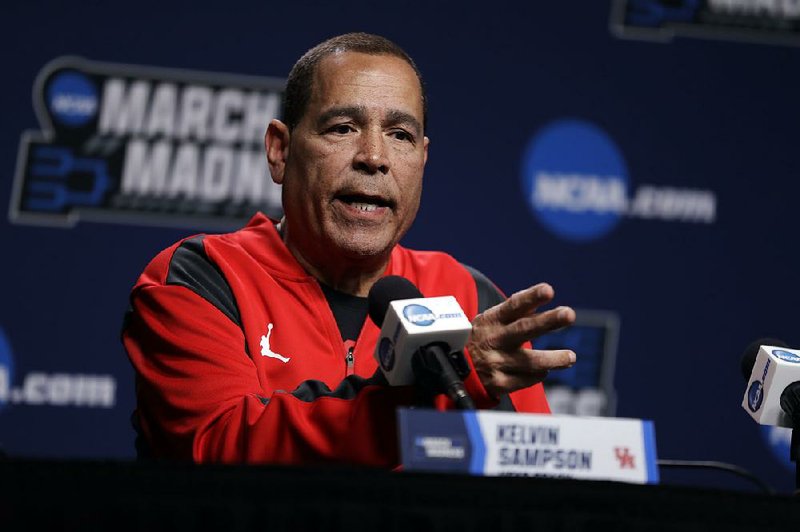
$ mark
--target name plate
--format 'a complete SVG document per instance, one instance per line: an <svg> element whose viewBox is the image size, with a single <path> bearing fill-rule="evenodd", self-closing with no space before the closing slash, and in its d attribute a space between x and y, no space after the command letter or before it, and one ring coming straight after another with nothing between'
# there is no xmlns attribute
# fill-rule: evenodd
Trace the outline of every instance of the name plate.
<svg viewBox="0 0 800 532"><path fill-rule="evenodd" d="M653 422L646 420L530 414L488 411L443 412L419 409L399 409L398 415L402 464L407 471L445 472L492 476L529 476L621 481L635 483L655 483L659 482Z"/></svg>

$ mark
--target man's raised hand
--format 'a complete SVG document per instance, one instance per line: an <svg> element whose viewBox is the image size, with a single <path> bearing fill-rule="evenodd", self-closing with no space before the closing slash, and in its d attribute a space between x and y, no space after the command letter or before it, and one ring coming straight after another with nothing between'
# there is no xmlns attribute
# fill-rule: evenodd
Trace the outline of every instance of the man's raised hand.
<svg viewBox="0 0 800 532"><path fill-rule="evenodd" d="M548 283L541 283L514 294L505 301L476 316L472 323L473 327L467 347L477 373L487 391L495 397L528 387L543 380L549 370L567 368L575 364L576 354L569 350L540 350L523 348L522 344L534 338L570 325L575 321L575 312L572 308L563 306L537 313L539 307L553 301L554 289Z"/></svg>

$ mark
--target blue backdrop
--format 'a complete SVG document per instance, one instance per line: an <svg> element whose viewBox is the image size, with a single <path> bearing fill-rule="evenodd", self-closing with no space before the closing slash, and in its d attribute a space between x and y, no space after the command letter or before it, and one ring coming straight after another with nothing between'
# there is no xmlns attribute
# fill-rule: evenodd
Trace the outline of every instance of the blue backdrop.
<svg viewBox="0 0 800 532"><path fill-rule="evenodd" d="M786 45L683 38L664 43L620 38L610 30L611 2L549 2L470 4L439 2L376 3L372 2L145 2L135 4L7 2L0 8L0 57L6 72L0 93L5 106L0 131L0 206L9 206L22 132L40 127L30 98L35 78L44 65L58 56L74 55L97 61L282 78L305 49L325 38L348 31L378 32L398 42L415 58L428 83L431 143L422 208L404 244L418 249L443 249L486 273L508 293L546 279L556 288L558 302L581 309L609 311L620 320L614 387L617 395L616 415L655 421L659 458L723 460L745 466L784 491L792 488L793 474L739 405L745 385L739 370L739 357L749 341L771 334L799 347L795 302L800 300L795 243L797 225L791 206L800 189L800 49ZM117 336L130 288L150 257L182 236L207 229L201 225L179 228L84 221L69 229L11 223L5 216L0 222L3 289L0 304L0 365L5 365L6 383L0 372L0 446L10 457L131 458L134 453L128 416L134 405L133 375ZM81 405L70 404L70 388L93 389ZM736 479L718 478L708 482L736 488L744 486Z"/></svg>

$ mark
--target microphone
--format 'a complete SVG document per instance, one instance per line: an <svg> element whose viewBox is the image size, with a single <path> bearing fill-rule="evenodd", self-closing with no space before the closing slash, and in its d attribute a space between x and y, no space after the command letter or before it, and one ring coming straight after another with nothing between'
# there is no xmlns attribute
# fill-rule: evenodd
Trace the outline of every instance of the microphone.
<svg viewBox="0 0 800 532"><path fill-rule="evenodd" d="M788 348L786 343L778 339L764 338L751 343L742 356L741 367L748 384L743 397L742 406L757 423L764 425L771 425L791 428L800 425L800 351Z"/></svg>
<svg viewBox="0 0 800 532"><path fill-rule="evenodd" d="M800 399L800 351L788 348L786 343L778 339L766 338L751 343L743 354L741 363L743 373L749 384L745 391L742 406L758 424L792 428L790 447L790 459L795 462L796 489L800 490ZM752 368L748 376L748 367Z"/></svg>
<svg viewBox="0 0 800 532"><path fill-rule="evenodd" d="M415 285L405 278L397 276L388 276L380 279L373 286L368 294L369 316L381 330L374 356L390 385L396 386L415 384L434 393L446 393L460 409L475 409L474 403L465 388L462 379L469 374L470 368L462 352L472 328L470 323L454 296L425 298Z"/></svg>

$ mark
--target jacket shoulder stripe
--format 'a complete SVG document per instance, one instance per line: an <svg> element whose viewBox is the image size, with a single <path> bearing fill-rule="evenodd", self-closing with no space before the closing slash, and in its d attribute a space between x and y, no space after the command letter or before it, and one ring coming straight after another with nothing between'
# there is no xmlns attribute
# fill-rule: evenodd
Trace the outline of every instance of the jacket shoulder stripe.
<svg viewBox="0 0 800 532"><path fill-rule="evenodd" d="M478 296L478 312L482 312L502 302L506 299L493 283L482 273L478 270L465 264L461 264L472 276L475 282Z"/></svg>
<svg viewBox="0 0 800 532"><path fill-rule="evenodd" d="M176 250L171 258L165 284L182 286L191 290L215 306L241 329L241 320L239 310L232 291L219 268L211 262L206 253L203 243L205 235L201 235L185 240Z"/></svg>

